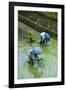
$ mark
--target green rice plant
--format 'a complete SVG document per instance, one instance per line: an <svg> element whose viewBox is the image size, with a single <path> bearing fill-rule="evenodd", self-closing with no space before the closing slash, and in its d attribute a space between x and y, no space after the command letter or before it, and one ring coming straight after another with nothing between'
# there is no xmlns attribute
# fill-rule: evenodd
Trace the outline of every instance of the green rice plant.
<svg viewBox="0 0 66 90"><path fill-rule="evenodd" d="M30 42L33 42L34 40L33 36L33 32L32 31L28 31L28 37Z"/></svg>
<svg viewBox="0 0 66 90"><path fill-rule="evenodd" d="M44 54L40 55L39 56L39 60L43 60L44 58Z"/></svg>

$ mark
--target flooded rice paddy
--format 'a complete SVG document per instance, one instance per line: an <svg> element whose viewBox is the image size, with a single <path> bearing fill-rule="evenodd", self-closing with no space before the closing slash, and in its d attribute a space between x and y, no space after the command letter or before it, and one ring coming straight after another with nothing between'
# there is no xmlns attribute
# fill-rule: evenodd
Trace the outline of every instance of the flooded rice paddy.
<svg viewBox="0 0 66 90"><path fill-rule="evenodd" d="M18 30L19 28L18 35L18 79L27 79L31 78L29 79L34 78L44 78L53 77L57 77L57 74L58 70L57 72L58 68L58 64L57 66L58 61L56 60L58 60L57 57L57 39L56 39L52 37L51 38L48 44L49 45L42 44L44 45L40 45L40 33L35 30L32 28L28 26L21 22L18 22ZM32 47L40 47L42 49L43 53L43 59L42 59L40 64L39 65L37 64L33 65L28 63L29 60L28 55L29 52ZM35 41L31 43L30 41L29 43L28 35L28 31L32 31L33 35L33 37Z"/></svg>

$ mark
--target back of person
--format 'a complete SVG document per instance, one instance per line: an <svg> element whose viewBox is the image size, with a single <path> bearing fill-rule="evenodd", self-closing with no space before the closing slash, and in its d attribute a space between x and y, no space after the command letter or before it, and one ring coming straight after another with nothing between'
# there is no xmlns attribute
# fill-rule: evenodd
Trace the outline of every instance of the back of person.
<svg viewBox="0 0 66 90"><path fill-rule="evenodd" d="M40 32L41 41L39 42L43 43L47 43L50 39L50 35L46 32L42 32L41 34Z"/></svg>
<svg viewBox="0 0 66 90"><path fill-rule="evenodd" d="M40 36L43 38L41 39L44 39L45 33L46 32L42 32L41 34L40 32Z"/></svg>
<svg viewBox="0 0 66 90"><path fill-rule="evenodd" d="M49 41L50 39L50 35L46 32L44 36L45 39Z"/></svg>

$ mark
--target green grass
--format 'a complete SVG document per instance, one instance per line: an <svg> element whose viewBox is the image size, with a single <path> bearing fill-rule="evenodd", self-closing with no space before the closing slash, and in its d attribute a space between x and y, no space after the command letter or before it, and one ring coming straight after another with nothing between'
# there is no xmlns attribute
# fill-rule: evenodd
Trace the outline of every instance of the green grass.
<svg viewBox="0 0 66 90"><path fill-rule="evenodd" d="M45 15L51 18L56 18L57 20L57 13L55 12L44 12Z"/></svg>

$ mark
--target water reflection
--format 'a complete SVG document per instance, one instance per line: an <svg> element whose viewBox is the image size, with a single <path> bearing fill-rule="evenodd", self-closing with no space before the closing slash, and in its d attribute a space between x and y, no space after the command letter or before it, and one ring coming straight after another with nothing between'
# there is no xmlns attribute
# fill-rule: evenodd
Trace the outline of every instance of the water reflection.
<svg viewBox="0 0 66 90"><path fill-rule="evenodd" d="M38 63L34 64L28 64L28 69L30 73L31 71L31 75L32 74L34 78L40 78L42 76L44 67L42 64L42 62L39 62L39 65Z"/></svg>

